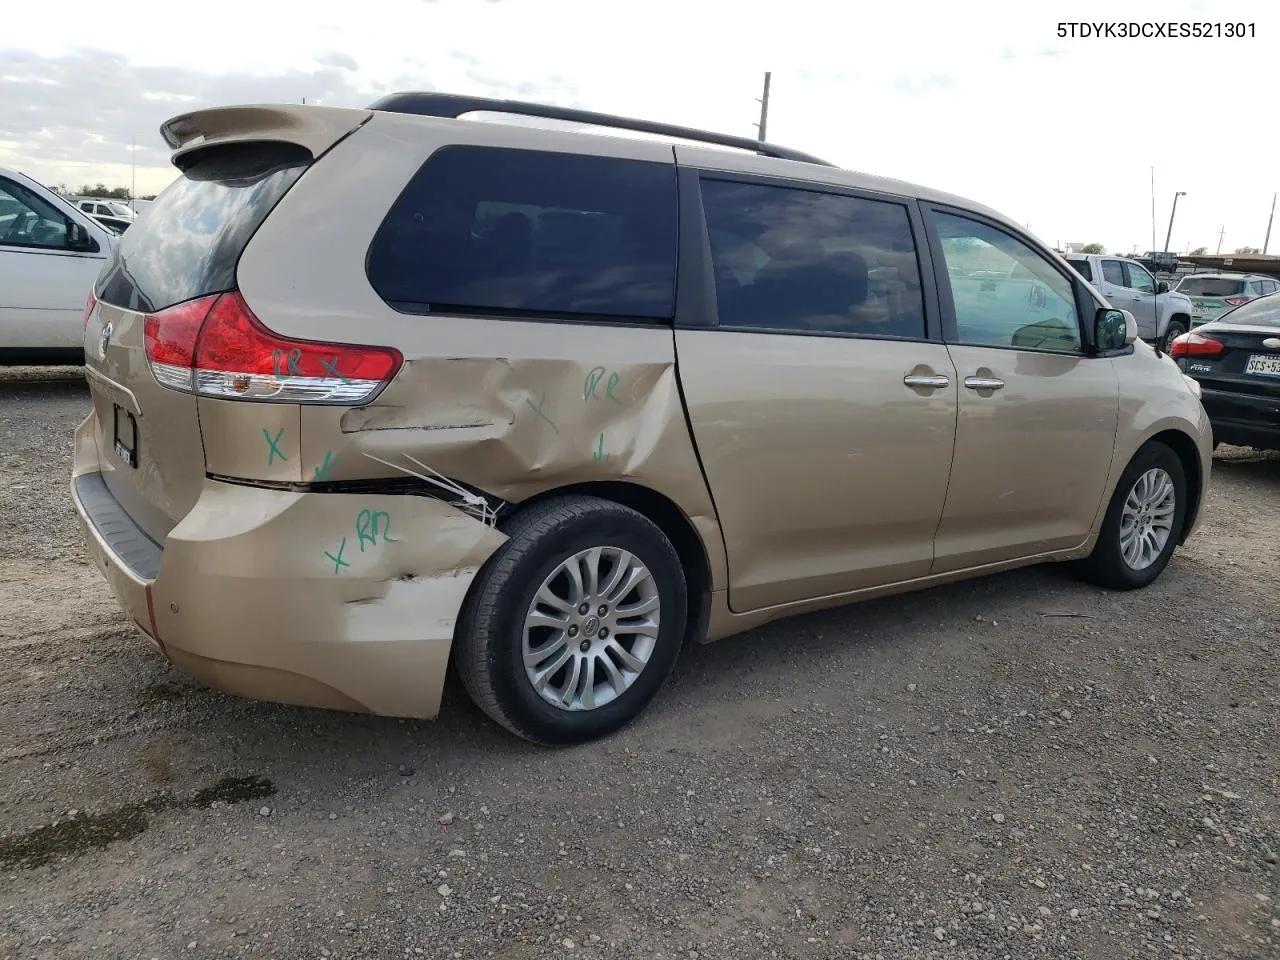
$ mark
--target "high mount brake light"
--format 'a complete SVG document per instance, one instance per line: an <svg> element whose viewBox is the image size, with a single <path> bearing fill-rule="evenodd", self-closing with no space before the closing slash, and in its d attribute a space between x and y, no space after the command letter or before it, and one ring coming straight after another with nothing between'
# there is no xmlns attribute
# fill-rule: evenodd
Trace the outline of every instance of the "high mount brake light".
<svg viewBox="0 0 1280 960"><path fill-rule="evenodd" d="M283 337L267 329L254 315L238 291L202 297L144 317L147 361L157 382L172 389L208 397L276 402L357 405L367 403L398 373L403 363L402 355L392 348L296 340Z"/></svg>
<svg viewBox="0 0 1280 960"><path fill-rule="evenodd" d="M1208 336L1193 332L1189 332L1177 337L1170 346L1169 355L1173 358L1199 356L1209 357L1219 355L1225 350L1225 346L1219 341Z"/></svg>

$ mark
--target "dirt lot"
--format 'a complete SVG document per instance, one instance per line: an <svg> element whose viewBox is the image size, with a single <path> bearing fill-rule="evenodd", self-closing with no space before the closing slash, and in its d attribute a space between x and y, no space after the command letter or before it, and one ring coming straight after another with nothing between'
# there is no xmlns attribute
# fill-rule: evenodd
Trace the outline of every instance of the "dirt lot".
<svg viewBox="0 0 1280 960"><path fill-rule="evenodd" d="M245 702L195 687L175 672L124 622L103 581L86 565L66 493L72 430L88 407L77 371L0 372L0 771L0 958L354 957L979 958L1280 957L1280 671L1277 667L1280 459L1221 449L1203 527L1152 589L1122 596L1083 587L1049 567L803 618L689 652L655 707L634 727L609 741L565 752L533 748L495 728L453 688L437 723L403 722Z"/></svg>

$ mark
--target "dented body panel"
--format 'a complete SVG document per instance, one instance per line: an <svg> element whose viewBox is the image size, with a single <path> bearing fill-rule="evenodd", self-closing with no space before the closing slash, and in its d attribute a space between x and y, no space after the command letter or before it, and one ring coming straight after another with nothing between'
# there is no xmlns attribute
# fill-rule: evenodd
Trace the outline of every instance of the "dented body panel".
<svg viewBox="0 0 1280 960"><path fill-rule="evenodd" d="M715 590L725 584L724 550L711 500L686 423L676 373L674 334L670 326L621 323L596 324L402 313L387 305L370 286L363 258L345 255L351 249L367 250L389 207L422 163L443 144L502 142L507 135L497 126L377 115L355 137L338 144L305 175L306 192L288 193L248 244L237 275L241 292L258 318L283 335L337 343L393 343L406 359L400 374L371 404L356 408L315 405L302 407L296 438L286 432L280 440L301 445L298 471L270 459L255 404L201 404L202 423L216 413L219 430L238 437L261 454L239 463L228 441L225 460L245 478L344 481L400 478L420 471L414 461L511 504L574 484L616 480L641 485L678 505L703 540ZM625 145L631 158L675 164L670 146L638 140ZM547 134L542 148L590 153L592 138ZM601 155L618 156L618 141L600 142ZM353 188L368 201L354 207L345 200Z"/></svg>
<svg viewBox="0 0 1280 960"><path fill-rule="evenodd" d="M304 705L409 717L433 717L437 713L459 610L478 568L506 539L503 534L437 499L428 496L338 495L254 487L205 479L194 506L165 537L158 573L151 581L132 571L108 541L111 535L74 492L73 499L93 557L129 618L154 640L176 666L205 684L236 694ZM99 473L93 413L81 427L76 448L75 476Z"/></svg>

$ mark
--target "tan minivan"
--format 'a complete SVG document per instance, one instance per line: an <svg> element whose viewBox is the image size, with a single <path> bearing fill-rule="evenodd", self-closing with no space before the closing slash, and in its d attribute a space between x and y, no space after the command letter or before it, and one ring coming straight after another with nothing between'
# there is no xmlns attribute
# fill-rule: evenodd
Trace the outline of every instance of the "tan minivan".
<svg viewBox="0 0 1280 960"><path fill-rule="evenodd" d="M162 127L181 175L123 237L86 306L84 342L94 410L77 431L72 492L91 553L128 615L175 666L209 685L249 697L407 717L435 717L450 660L476 703L517 735L552 744L608 734L639 714L668 676L684 642L710 641L788 615L1045 561L1072 561L1093 581L1119 590L1150 584L1193 529L1210 471L1211 432L1194 384L1060 258L1005 217L954 196L841 169L771 144L579 111L433 94L395 94L365 109L261 105L191 112ZM458 118L484 110L678 137L680 143Z"/></svg>

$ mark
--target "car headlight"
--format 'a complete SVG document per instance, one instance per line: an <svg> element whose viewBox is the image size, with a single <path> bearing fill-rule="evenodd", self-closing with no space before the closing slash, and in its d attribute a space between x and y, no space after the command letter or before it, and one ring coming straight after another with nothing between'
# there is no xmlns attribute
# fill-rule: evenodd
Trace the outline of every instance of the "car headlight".
<svg viewBox="0 0 1280 960"><path fill-rule="evenodd" d="M1202 394L1202 388L1198 381L1191 377L1183 373L1183 378L1187 383L1190 390L1197 398L1201 398Z"/></svg>

